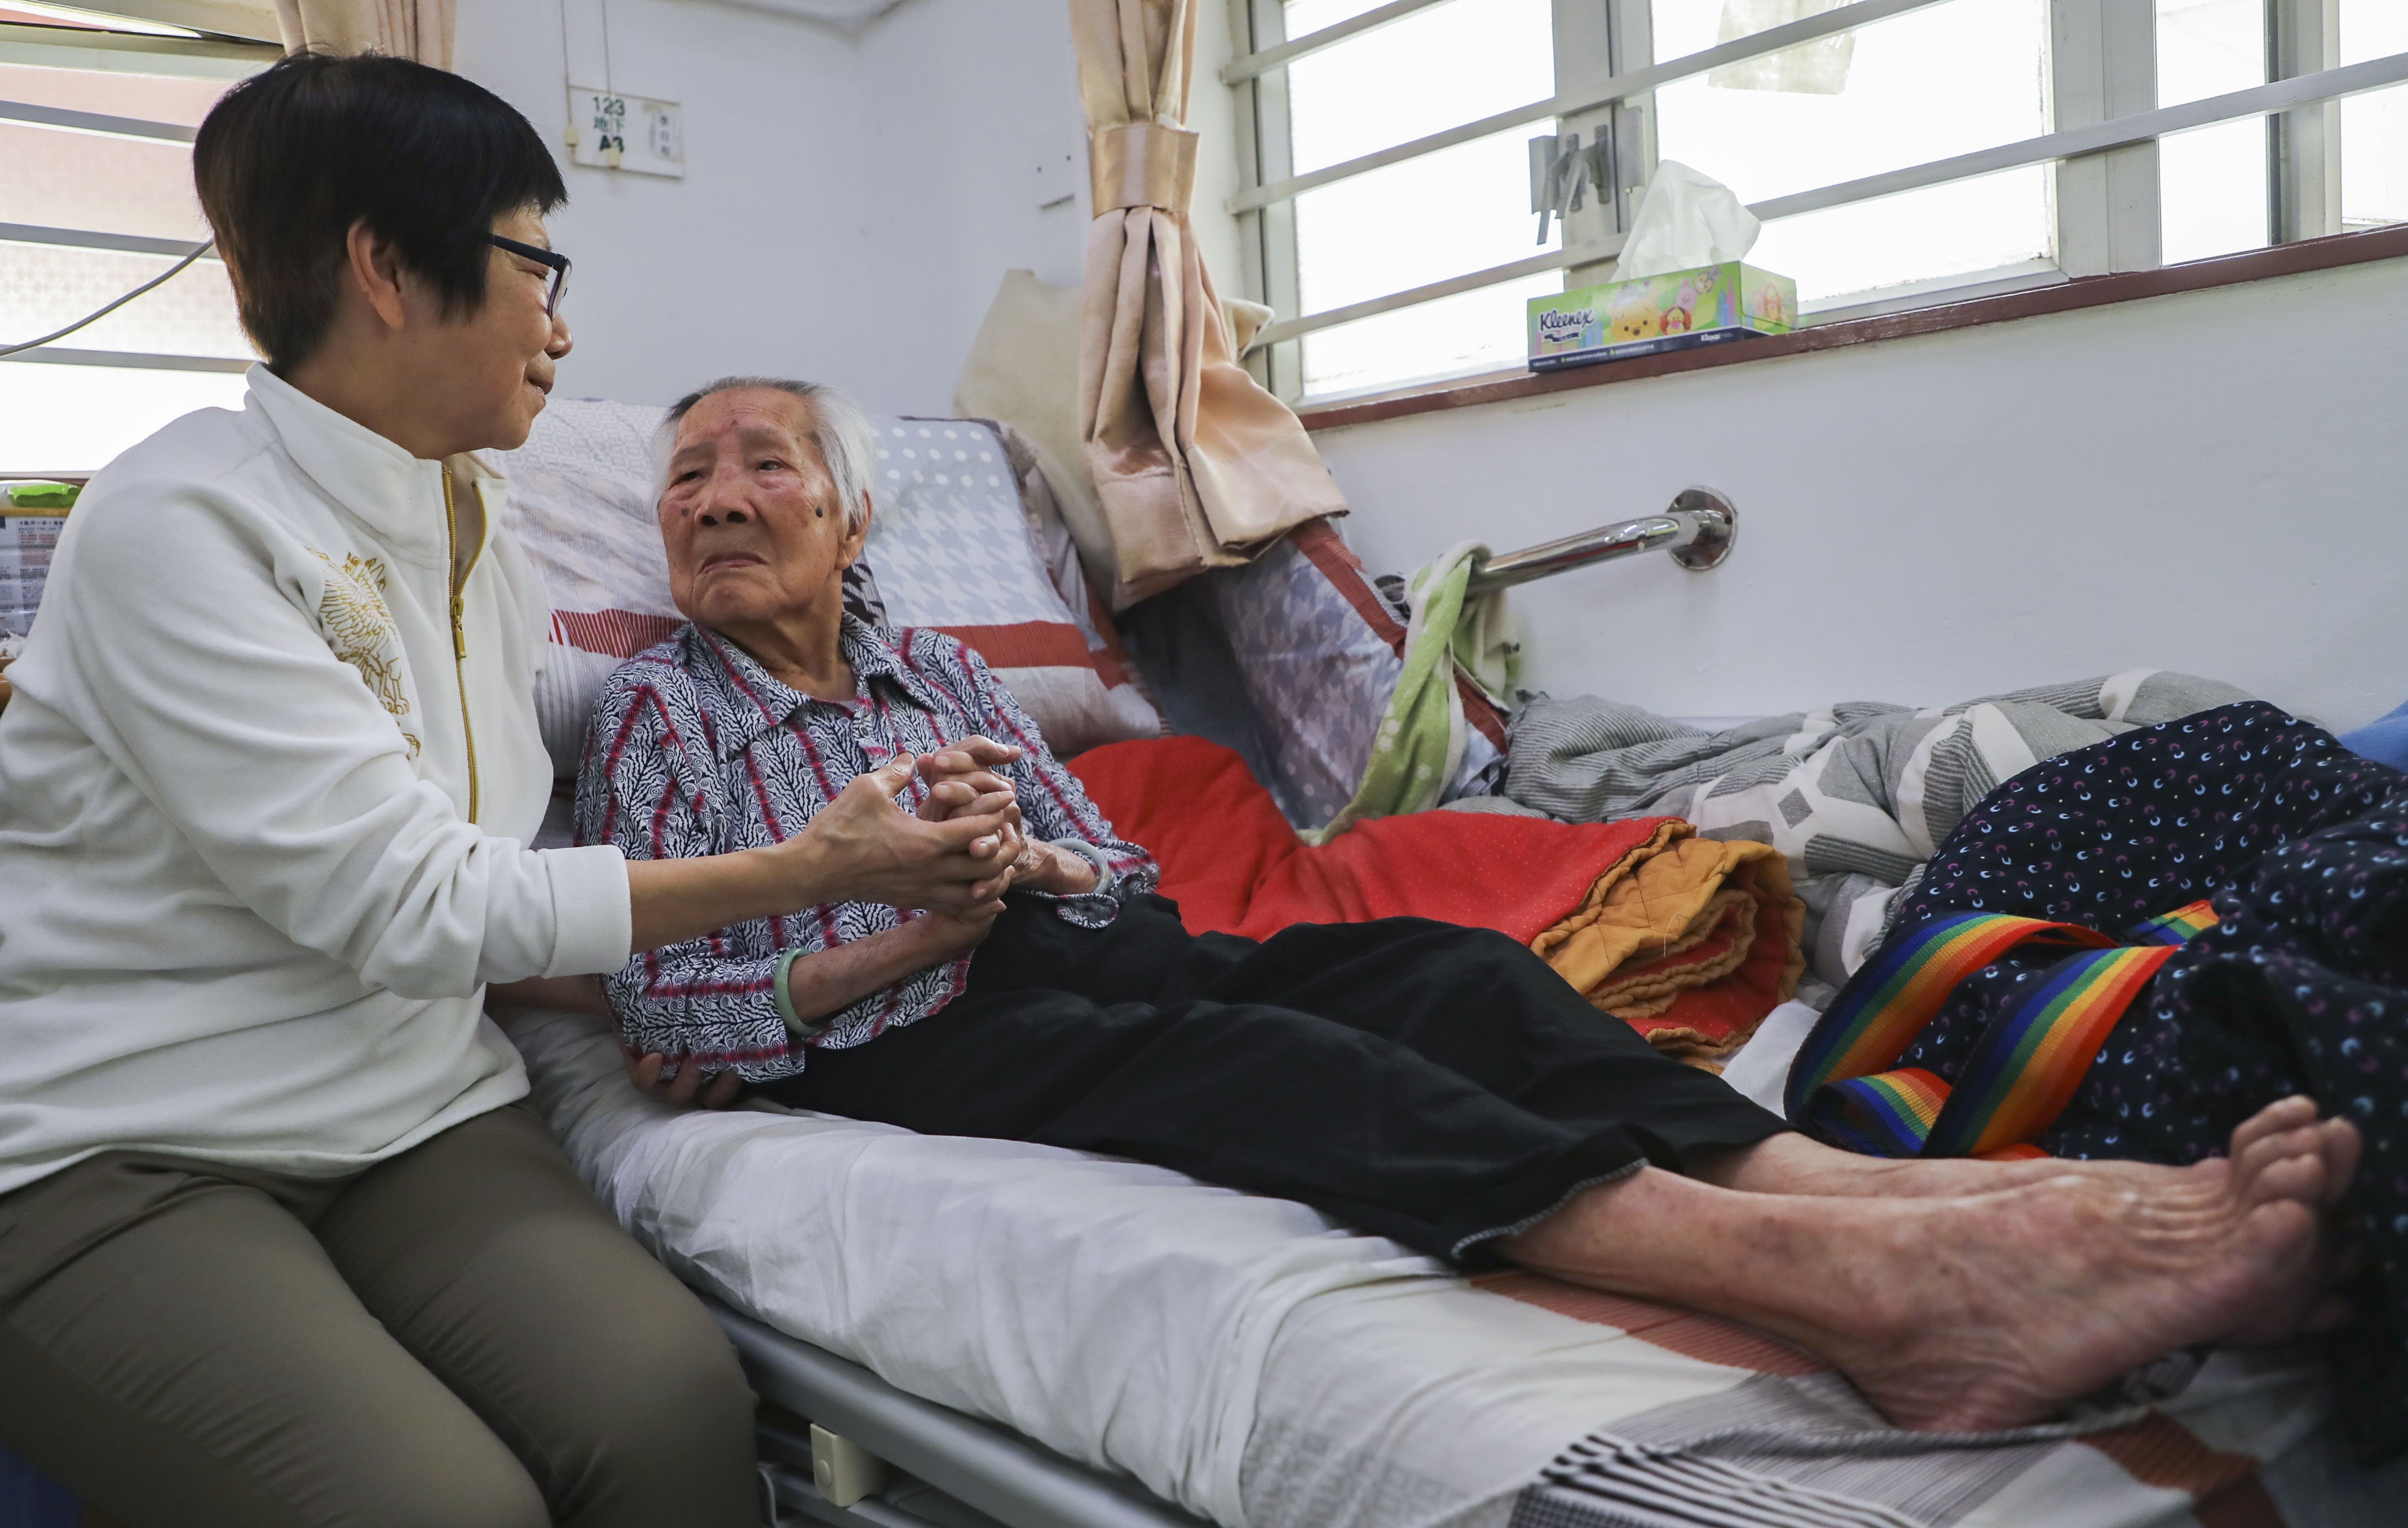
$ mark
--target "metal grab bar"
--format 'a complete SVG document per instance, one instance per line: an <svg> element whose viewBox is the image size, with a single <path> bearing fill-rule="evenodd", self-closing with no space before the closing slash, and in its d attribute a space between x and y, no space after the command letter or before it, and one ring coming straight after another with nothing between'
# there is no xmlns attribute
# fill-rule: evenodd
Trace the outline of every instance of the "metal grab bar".
<svg viewBox="0 0 2408 1528"><path fill-rule="evenodd" d="M1600 562L1663 549L1684 568L1701 572L1720 565L1730 554L1736 540L1736 510L1725 497L1711 490L1694 486L1678 493L1665 513L1593 530L1513 552L1486 558L1475 564L1467 586L1467 597L1532 581Z"/></svg>

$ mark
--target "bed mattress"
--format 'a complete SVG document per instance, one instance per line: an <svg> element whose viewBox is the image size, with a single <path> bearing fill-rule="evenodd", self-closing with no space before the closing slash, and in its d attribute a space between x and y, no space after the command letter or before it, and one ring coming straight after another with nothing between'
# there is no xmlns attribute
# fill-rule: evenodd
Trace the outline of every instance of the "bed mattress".
<svg viewBox="0 0 2408 1528"><path fill-rule="evenodd" d="M538 1104L589 1181L634 1235L687 1280L773 1327L864 1365L906 1392L1007 1427L1229 1528L1396 1528L1404 1525L1856 1522L1987 1525L2386 1521L2381 1492L2400 1487L2350 1470L2331 1435L2319 1370L2295 1349L2214 1355L2172 1399L2011 1437L1956 1441L1887 1433L1844 1384L1796 1351L1729 1323L1510 1273L1475 1279L1290 1202L1242 1194L1139 1164L1017 1142L919 1135L892 1127L759 1107L723 1112L676 1111L627 1085L614 1038L592 1019L523 1013L506 1025L527 1060Z"/></svg>

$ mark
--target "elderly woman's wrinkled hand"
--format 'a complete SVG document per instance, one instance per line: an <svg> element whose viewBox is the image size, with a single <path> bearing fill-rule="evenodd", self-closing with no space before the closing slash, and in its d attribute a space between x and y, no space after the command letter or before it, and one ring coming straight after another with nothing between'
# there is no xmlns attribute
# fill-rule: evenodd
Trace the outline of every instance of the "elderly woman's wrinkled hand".
<svg viewBox="0 0 2408 1528"><path fill-rule="evenodd" d="M1020 829L1013 784L994 771L1025 756L1022 749L975 735L950 748L920 757L917 768L929 788L920 809L922 817L942 821L959 813L983 811L1001 795L1012 797L1014 824L1003 835L1003 849L1010 857L1012 887L1057 894L1073 894L1094 889L1099 877L1086 859L1065 852L1040 840L1029 839Z"/></svg>
<svg viewBox="0 0 2408 1528"><path fill-rule="evenodd" d="M916 762L907 756L854 778L788 843L814 843L824 873L840 889L838 899L879 902L908 910L961 911L993 901L1009 883L1009 866L1019 852L1019 809L1009 791L976 795L939 822L897 808L897 800L914 777ZM803 903L831 899L813 895Z"/></svg>
<svg viewBox="0 0 2408 1528"><path fill-rule="evenodd" d="M1017 797L1012 783L995 771L1024 757L1025 750L1015 746L1001 744L982 735L973 735L939 750L918 757L915 768L926 790L918 812L924 819L940 821L959 814L982 798L997 793Z"/></svg>
<svg viewBox="0 0 2408 1528"><path fill-rule="evenodd" d="M914 921L911 926L928 940L929 964L940 964L972 952L985 940L1004 908L1000 892L996 898L961 911L930 912Z"/></svg>
<svg viewBox="0 0 2408 1528"><path fill-rule="evenodd" d="M662 1075L668 1065L666 1058L658 1052L641 1053L622 1046L627 1075L639 1092L677 1107L697 1106L709 1109L724 1108L738 1097L742 1079L732 1070L707 1074L703 1068L690 1062L680 1065L674 1077L664 1082Z"/></svg>

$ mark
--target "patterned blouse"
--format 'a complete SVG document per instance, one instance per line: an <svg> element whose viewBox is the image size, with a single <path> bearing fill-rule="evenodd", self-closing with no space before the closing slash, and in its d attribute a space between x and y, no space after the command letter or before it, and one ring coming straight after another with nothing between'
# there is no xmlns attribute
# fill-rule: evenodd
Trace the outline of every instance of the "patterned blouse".
<svg viewBox="0 0 2408 1528"><path fill-rule="evenodd" d="M1065 920L1094 928L1112 921L1121 898L1154 889L1158 871L1144 849L1119 839L1075 778L1047 750L1035 723L976 653L930 628L889 634L847 614L839 641L859 685L853 703L821 701L783 685L733 642L693 625L619 667L598 696L577 786L577 841L616 844L631 860L699 856L774 844L797 831L850 780L901 753L926 753L977 734L1023 747L1025 758L997 771L1013 783L1030 836L1087 846L1110 877L1099 892L1049 898ZM630 1046L762 1081L802 1071L807 1046L849 1047L936 1012L965 989L969 956L927 968L831 1016L806 1042L787 1024L780 978L790 961L897 926L909 916L882 904L848 901L753 921L638 955L604 985ZM916 809L925 790L915 778L897 805Z"/></svg>

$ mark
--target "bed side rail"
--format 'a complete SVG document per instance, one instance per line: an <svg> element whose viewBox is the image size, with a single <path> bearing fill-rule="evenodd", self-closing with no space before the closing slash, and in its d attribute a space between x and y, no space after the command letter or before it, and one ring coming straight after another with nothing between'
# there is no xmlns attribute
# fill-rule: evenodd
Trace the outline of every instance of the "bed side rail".
<svg viewBox="0 0 2408 1528"><path fill-rule="evenodd" d="M729 1336L758 1395L853 1441L885 1462L1010 1528L1210 1528L1130 1482L1114 1481L1001 1428L904 1392L866 1368L795 1339L706 1295L705 1304Z"/></svg>

